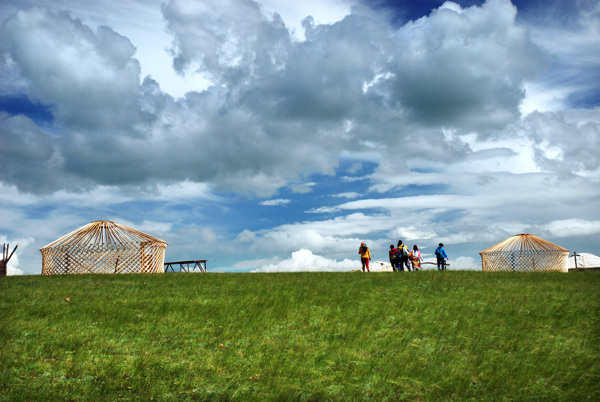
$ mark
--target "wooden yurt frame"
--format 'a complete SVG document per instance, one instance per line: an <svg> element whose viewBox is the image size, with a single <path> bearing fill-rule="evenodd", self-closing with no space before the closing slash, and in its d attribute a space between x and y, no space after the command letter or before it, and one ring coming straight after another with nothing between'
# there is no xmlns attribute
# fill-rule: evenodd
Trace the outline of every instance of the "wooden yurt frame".
<svg viewBox="0 0 600 402"><path fill-rule="evenodd" d="M535 272L541 271L546 272L568 272L568 262L569 250L563 248L533 235L527 234L518 234L507 239L479 253L482 259L482 270L496 272L502 271Z"/></svg>
<svg viewBox="0 0 600 402"><path fill-rule="evenodd" d="M113 222L100 220L88 224L68 234L40 249L43 260L42 275L102 273L107 274L147 273L163 273L165 250L168 243L139 231Z"/></svg>

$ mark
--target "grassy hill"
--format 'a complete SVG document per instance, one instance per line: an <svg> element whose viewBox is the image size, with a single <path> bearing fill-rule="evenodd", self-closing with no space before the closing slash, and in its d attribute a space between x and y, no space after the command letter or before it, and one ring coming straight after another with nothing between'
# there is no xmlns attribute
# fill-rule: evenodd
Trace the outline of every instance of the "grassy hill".
<svg viewBox="0 0 600 402"><path fill-rule="evenodd" d="M0 400L144 400L269 399L318 400L478 399L488 400L600 400L600 272L561 274L533 274L468 272L352 273L210 274L35 276L0 278Z"/></svg>

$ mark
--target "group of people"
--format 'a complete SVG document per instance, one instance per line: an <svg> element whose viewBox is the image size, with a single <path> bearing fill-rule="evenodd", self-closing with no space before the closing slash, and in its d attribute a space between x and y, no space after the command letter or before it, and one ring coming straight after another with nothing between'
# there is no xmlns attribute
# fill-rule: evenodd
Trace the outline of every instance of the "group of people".
<svg viewBox="0 0 600 402"><path fill-rule="evenodd" d="M402 240L399 240L396 246L390 244L389 259L390 263L394 272L404 271L405 266L407 271L416 271L421 269L422 256L416 244L413 247L411 251L409 251L406 245L404 245ZM361 256L362 270L364 272L370 272L369 265L371 258L370 250L364 242L362 242L358 252ZM446 262L448 257L445 251L443 243L439 243L439 245L435 251L437 262L437 269L440 271L446 270Z"/></svg>

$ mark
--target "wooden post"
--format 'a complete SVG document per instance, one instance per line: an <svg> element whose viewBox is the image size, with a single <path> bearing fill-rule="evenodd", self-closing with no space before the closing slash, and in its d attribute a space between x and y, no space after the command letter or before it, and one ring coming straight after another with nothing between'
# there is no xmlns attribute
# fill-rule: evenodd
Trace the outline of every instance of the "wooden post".
<svg viewBox="0 0 600 402"><path fill-rule="evenodd" d="M11 258L18 247L18 243L17 245L9 256L10 245L8 244L3 244L3 256L1 261L0 262L0 276L7 276L7 269L8 263L10 259Z"/></svg>

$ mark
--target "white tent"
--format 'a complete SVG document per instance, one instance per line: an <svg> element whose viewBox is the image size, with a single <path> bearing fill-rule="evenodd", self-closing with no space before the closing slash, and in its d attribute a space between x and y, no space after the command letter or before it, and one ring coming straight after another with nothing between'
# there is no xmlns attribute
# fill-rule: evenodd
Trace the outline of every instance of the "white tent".
<svg viewBox="0 0 600 402"><path fill-rule="evenodd" d="M600 270L600 257L590 253L577 253L576 255L577 269L595 269ZM575 261L575 257L571 256L568 260L568 270L575 270L576 268Z"/></svg>

